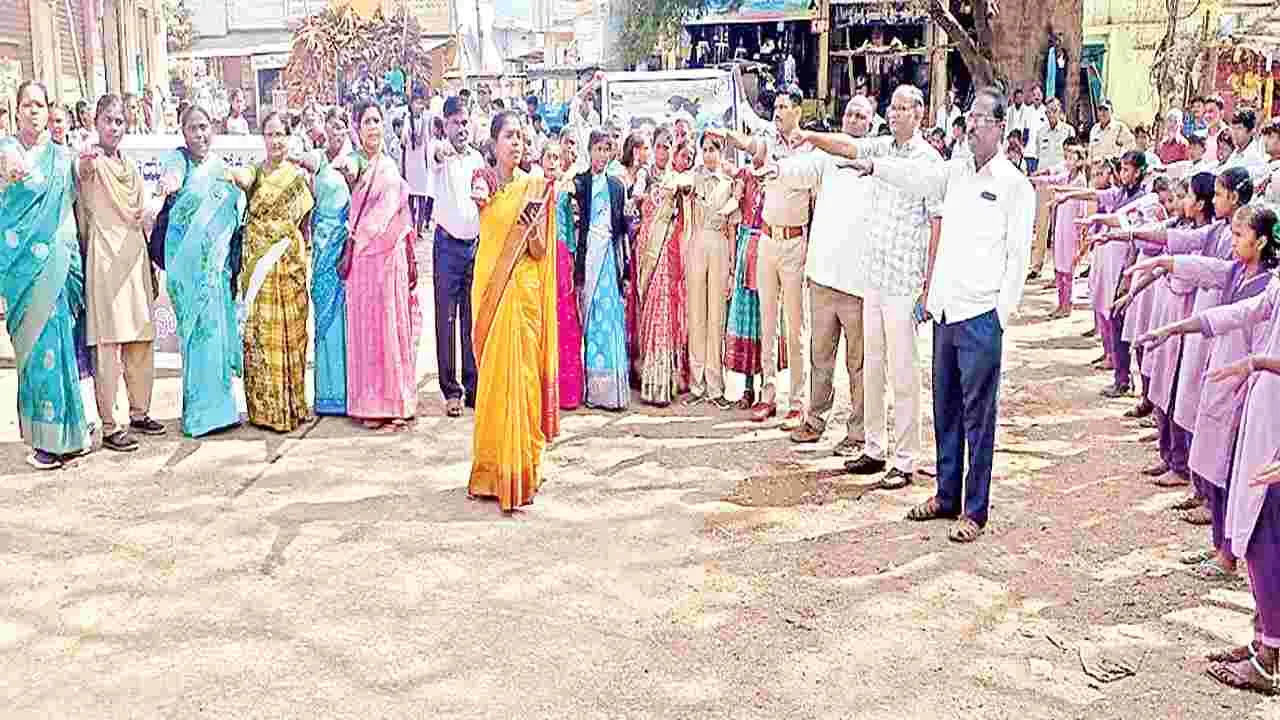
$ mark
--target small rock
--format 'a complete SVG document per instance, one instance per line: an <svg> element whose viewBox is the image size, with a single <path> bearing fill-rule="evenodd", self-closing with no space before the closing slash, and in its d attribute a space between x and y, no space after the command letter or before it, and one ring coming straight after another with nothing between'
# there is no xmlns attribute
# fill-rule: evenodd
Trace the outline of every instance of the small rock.
<svg viewBox="0 0 1280 720"><path fill-rule="evenodd" d="M1029 662L1032 675L1039 679L1050 679L1053 675L1053 665L1048 661L1037 658L1031 658Z"/></svg>

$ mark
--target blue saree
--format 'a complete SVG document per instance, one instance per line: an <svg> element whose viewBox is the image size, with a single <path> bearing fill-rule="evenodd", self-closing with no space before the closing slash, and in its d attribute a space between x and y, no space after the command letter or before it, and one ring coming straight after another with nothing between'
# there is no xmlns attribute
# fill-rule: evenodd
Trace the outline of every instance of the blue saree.
<svg viewBox="0 0 1280 720"><path fill-rule="evenodd" d="M199 165L188 164L186 149L180 149L169 167L184 179L171 209L165 243L165 258L168 291L174 307L183 366L183 398L182 425L185 436L198 437L235 425L241 421L232 389L232 379L242 372L242 352L232 289L233 257L232 238L241 221L245 204L243 192L224 179L226 167L221 159L211 156Z"/></svg>
<svg viewBox="0 0 1280 720"><path fill-rule="evenodd" d="M338 265L349 234L348 219L351 197L345 179L333 167L327 156L322 151L319 169L314 182L315 206L312 213L313 259L311 297L314 310L315 354L314 380L316 413L322 415L345 415L347 411L346 332L346 308L344 284L338 273Z"/></svg>
<svg viewBox="0 0 1280 720"><path fill-rule="evenodd" d="M611 203L604 175L593 177L590 224L587 237L586 280L580 299L580 317L584 318L586 389L586 404L591 407L616 410L627 409L630 397L629 368L625 324L625 304L618 278L621 258L617 258L610 228Z"/></svg>
<svg viewBox="0 0 1280 720"><path fill-rule="evenodd" d="M23 157L28 173L23 181L7 185L0 196L0 290L7 306L6 325L15 350L18 373L18 417L22 439L36 449L59 456L77 453L89 447L90 436L79 383L76 338L84 319L84 274L73 208L75 186L71 151L49 142L25 151L13 137L0 140L0 154Z"/></svg>

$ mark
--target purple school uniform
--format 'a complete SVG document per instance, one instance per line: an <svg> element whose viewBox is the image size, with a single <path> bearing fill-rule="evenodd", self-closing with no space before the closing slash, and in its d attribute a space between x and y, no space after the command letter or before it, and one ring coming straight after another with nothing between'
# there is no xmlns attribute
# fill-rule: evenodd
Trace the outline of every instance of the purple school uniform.
<svg viewBox="0 0 1280 720"><path fill-rule="evenodd" d="M1208 352L1208 339L1199 335L1189 335L1184 338L1182 356L1176 389L1177 396L1174 404L1173 421L1184 429L1193 428L1199 408ZM1231 243L1232 239L1228 221L1220 220L1208 226L1208 232L1199 235L1178 233L1176 237L1172 230L1169 234L1169 251L1173 254L1193 254L1226 260L1232 257ZM1202 288L1196 290L1192 313L1199 313L1220 305L1222 291L1218 289Z"/></svg>
<svg viewBox="0 0 1280 720"><path fill-rule="evenodd" d="M1248 562L1263 641L1270 647L1280 647L1280 487L1251 487L1250 482L1266 464L1275 460L1280 443L1280 422L1276 422L1276 408L1280 407L1280 374L1255 373L1248 379L1234 455L1226 524L1226 530L1232 553ZM1273 277L1262 293L1240 302L1211 309L1200 315L1202 331L1210 337L1251 326L1261 339L1259 354L1280 358L1280 280Z"/></svg>
<svg viewBox="0 0 1280 720"><path fill-rule="evenodd" d="M1233 453L1245 397L1245 384L1241 382L1206 382L1203 387L1189 452L1188 465L1212 515L1212 536L1215 549L1229 549L1225 531ZM1246 277L1244 263L1203 257L1182 256L1175 259L1173 277L1195 283L1199 288L1219 289L1222 293L1222 305L1228 305L1257 295L1264 291L1272 278L1267 272ZM1205 374L1238 362L1259 349L1263 335L1258 325L1233 330L1210 339Z"/></svg>
<svg viewBox="0 0 1280 720"><path fill-rule="evenodd" d="M1152 325L1158 294L1154 292L1143 292L1133 299L1125 313L1125 322L1121 336L1124 341L1131 343L1135 342L1147 332L1157 326ZM1139 260L1146 260L1164 253L1164 248L1149 243L1135 242L1139 252ZM1145 372L1141 372L1145 376L1150 376Z"/></svg>
<svg viewBox="0 0 1280 720"><path fill-rule="evenodd" d="M1054 240L1054 266L1056 272L1073 273L1076 256L1079 250L1080 230L1075 224L1076 219L1085 215L1088 208L1088 201L1072 200L1058 204L1055 213ZM1067 172L1063 172L1045 177L1045 182L1049 185L1085 188L1087 183L1083 173L1073 181Z"/></svg>
<svg viewBox="0 0 1280 720"><path fill-rule="evenodd" d="M1177 379L1178 363L1183 343L1183 336L1175 336L1160 346L1144 354L1141 373L1149 379L1147 388L1149 400L1165 414L1170 410ZM1176 280L1166 276L1154 283L1144 294L1153 292L1155 299L1151 325L1152 329L1187 319L1191 314L1194 298L1195 288L1184 281Z"/></svg>

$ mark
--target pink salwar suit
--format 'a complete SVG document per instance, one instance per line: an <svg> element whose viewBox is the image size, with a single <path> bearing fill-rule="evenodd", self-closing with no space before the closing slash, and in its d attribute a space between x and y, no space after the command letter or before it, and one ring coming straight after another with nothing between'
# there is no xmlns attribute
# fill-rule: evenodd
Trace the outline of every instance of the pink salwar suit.
<svg viewBox="0 0 1280 720"><path fill-rule="evenodd" d="M1280 441L1280 423L1275 416L1280 405L1280 375L1259 371L1242 383L1245 392L1234 454L1226 521L1226 539L1233 554L1246 560L1258 614L1258 637L1267 647L1280 648L1280 485L1255 487L1250 484L1262 468L1276 459ZM1253 353L1270 357L1280 357L1280 280L1273 277L1263 292L1243 301L1210 309L1198 315L1203 333L1209 338L1233 331L1250 327Z"/></svg>
<svg viewBox="0 0 1280 720"><path fill-rule="evenodd" d="M409 188L391 159L381 154L373 160L353 188L350 215L351 262L346 282L348 413L351 417L370 420L407 419L415 415L417 403L416 349L422 323L415 291L417 277L413 246L415 228L409 202Z"/></svg>

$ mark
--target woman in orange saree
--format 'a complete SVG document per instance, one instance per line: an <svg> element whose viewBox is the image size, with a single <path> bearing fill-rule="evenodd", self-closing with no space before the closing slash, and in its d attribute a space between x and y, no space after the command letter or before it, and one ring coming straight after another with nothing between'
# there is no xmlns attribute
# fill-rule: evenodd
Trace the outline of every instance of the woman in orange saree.
<svg viewBox="0 0 1280 720"><path fill-rule="evenodd" d="M547 249L555 237L554 186L544 178L524 174L518 169L524 146L518 115L504 111L492 122L497 168L478 170L471 189L480 211L481 229L475 259L472 301L475 310L472 338L478 373L472 470L468 489L471 497L495 497L504 513L530 503L542 481L541 466L543 448L559 433L557 302L556 253Z"/></svg>

